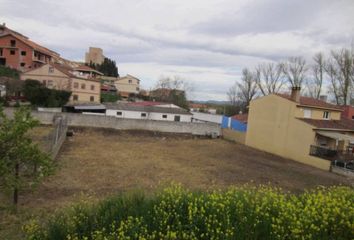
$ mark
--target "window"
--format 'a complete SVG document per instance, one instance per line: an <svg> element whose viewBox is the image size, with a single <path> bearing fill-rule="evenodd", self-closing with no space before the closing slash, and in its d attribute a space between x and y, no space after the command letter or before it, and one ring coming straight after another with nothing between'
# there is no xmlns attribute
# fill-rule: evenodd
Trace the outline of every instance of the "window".
<svg viewBox="0 0 354 240"><path fill-rule="evenodd" d="M136 87L136 91L139 91L139 87Z"/></svg>
<svg viewBox="0 0 354 240"><path fill-rule="evenodd" d="M24 56L26 56L26 51L21 51L21 55Z"/></svg>
<svg viewBox="0 0 354 240"><path fill-rule="evenodd" d="M330 115L331 114L327 111L324 111L323 114L323 119L329 119Z"/></svg>
<svg viewBox="0 0 354 240"><path fill-rule="evenodd" d="M91 90L94 90L95 88L95 86L93 85L91 85Z"/></svg>
<svg viewBox="0 0 354 240"><path fill-rule="evenodd" d="M47 84L48 88L54 87L53 86L53 80L48 80L48 86Z"/></svg>
<svg viewBox="0 0 354 240"><path fill-rule="evenodd" d="M0 48L0 56L4 55L3 54L3 50L4 49Z"/></svg>
<svg viewBox="0 0 354 240"><path fill-rule="evenodd" d="M25 65L24 61L23 63L22 61L20 64L21 67L24 67Z"/></svg>
<svg viewBox="0 0 354 240"><path fill-rule="evenodd" d="M90 96L90 101L93 102L94 100L94 96Z"/></svg>
<svg viewBox="0 0 354 240"><path fill-rule="evenodd" d="M180 122L180 116L176 115L174 117L174 121L179 122Z"/></svg>
<svg viewBox="0 0 354 240"><path fill-rule="evenodd" d="M80 85L76 82L75 81L73 87L76 88L80 87L78 86Z"/></svg>
<svg viewBox="0 0 354 240"><path fill-rule="evenodd" d="M146 113L141 113L141 117L146 117Z"/></svg>
<svg viewBox="0 0 354 240"><path fill-rule="evenodd" d="M304 118L311 118L312 114L312 111L309 109L304 109Z"/></svg>
<svg viewBox="0 0 354 240"><path fill-rule="evenodd" d="M50 72L48 73L54 73L54 67L49 67L48 71Z"/></svg>
<svg viewBox="0 0 354 240"><path fill-rule="evenodd" d="M86 88L85 84L81 84L81 89L85 89Z"/></svg>
<svg viewBox="0 0 354 240"><path fill-rule="evenodd" d="M122 112L116 112L117 117L118 116L122 116Z"/></svg>
<svg viewBox="0 0 354 240"><path fill-rule="evenodd" d="M129 83L131 84L132 82L133 81L129 79L128 82Z"/></svg>
<svg viewBox="0 0 354 240"><path fill-rule="evenodd" d="M15 50L10 50L10 55L15 55Z"/></svg>
<svg viewBox="0 0 354 240"><path fill-rule="evenodd" d="M45 87L47 85L47 81L45 80L42 81L42 82Z"/></svg>
<svg viewBox="0 0 354 240"><path fill-rule="evenodd" d="M74 101L78 101L79 98L78 95L73 95L73 99Z"/></svg>
<svg viewBox="0 0 354 240"><path fill-rule="evenodd" d="M167 115L162 115L162 118L166 119L167 117Z"/></svg>
<svg viewBox="0 0 354 240"><path fill-rule="evenodd" d="M15 47L16 45L16 40L10 40L10 43L11 47Z"/></svg>

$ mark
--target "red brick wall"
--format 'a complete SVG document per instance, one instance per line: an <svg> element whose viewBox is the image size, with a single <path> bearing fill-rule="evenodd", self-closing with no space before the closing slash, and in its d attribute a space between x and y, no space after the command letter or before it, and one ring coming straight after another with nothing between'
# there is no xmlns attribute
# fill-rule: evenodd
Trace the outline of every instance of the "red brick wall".
<svg viewBox="0 0 354 240"><path fill-rule="evenodd" d="M344 119L342 118L350 119L352 120L354 116L354 107L350 106L347 106L343 107L343 113L342 111L341 118Z"/></svg>
<svg viewBox="0 0 354 240"><path fill-rule="evenodd" d="M21 41L17 39L10 35L0 37L0 48L4 49L2 50L3 54L2 57L5 57L6 61L6 66L13 68L15 68L21 71L24 71L33 68L34 66L32 58L33 52L32 48L25 44ZM11 44L10 43L11 40L15 40L16 44L14 48L10 48ZM10 53L11 49L15 51L15 55L11 55ZM22 50L26 52L26 56L22 56L21 54ZM25 63L25 67L21 67L21 63Z"/></svg>

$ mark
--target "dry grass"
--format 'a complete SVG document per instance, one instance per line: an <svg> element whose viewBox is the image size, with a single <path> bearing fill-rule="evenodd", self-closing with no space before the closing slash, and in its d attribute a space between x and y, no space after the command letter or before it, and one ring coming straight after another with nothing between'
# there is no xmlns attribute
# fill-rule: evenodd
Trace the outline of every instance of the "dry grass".
<svg viewBox="0 0 354 240"><path fill-rule="evenodd" d="M348 180L343 177L308 166L249 148L243 145L233 143L219 139L200 139L189 136L165 134L156 134L149 132L104 130L90 129L76 129L74 137L70 138L66 141L58 158L59 168L55 174L42 183L36 191L23 193L20 200L24 212L39 214L38 211L51 211L60 207L76 201L84 196L91 196L95 199L114 193L139 188L149 191L163 184L174 182L181 183L190 188L200 189L223 188L231 185L252 184L269 184L295 192L321 185L327 186L331 185L348 184Z"/></svg>
<svg viewBox="0 0 354 240"><path fill-rule="evenodd" d="M292 161L236 144L219 139L215 140L207 139L196 139L189 136L165 134L155 134L147 132L96 130L76 130L74 137L69 139L64 145L58 160L60 169L44 183L40 187L36 193L22 200L28 205L50 205L68 201L76 194L80 193L103 196L104 195L136 188L153 189L159 185L174 182L178 182L191 188L206 189L215 187L220 188L248 183L259 184L270 184L295 192L321 185L327 186L331 185L346 184L347 180L343 177Z"/></svg>

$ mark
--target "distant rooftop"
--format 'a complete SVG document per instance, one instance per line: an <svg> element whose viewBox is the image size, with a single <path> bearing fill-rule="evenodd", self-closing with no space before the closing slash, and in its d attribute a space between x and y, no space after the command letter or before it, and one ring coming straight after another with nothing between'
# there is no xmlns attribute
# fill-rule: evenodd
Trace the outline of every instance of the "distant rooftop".
<svg viewBox="0 0 354 240"><path fill-rule="evenodd" d="M308 97L301 96L300 99L300 105L316 107L325 108L335 109L339 111L343 111L342 110L341 106L338 106L324 101ZM276 94L276 95L295 102L291 97L290 95L286 94Z"/></svg>

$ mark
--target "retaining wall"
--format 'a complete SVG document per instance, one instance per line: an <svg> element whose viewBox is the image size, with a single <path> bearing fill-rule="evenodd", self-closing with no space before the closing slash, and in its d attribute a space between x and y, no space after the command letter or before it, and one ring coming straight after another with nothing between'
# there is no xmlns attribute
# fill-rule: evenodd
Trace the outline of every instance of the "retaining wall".
<svg viewBox="0 0 354 240"><path fill-rule="evenodd" d="M228 140L243 144L245 144L246 134L246 132L242 132L236 131L230 129L224 128L226 129L222 129L222 132L223 138Z"/></svg>
<svg viewBox="0 0 354 240"><path fill-rule="evenodd" d="M43 124L52 124L54 116L59 115L65 115L69 126L93 127L104 128L109 128L122 130L135 129L164 132L179 133L189 133L195 135L209 135L213 133L219 136L221 135L220 126L214 123L201 123L179 122L161 121L151 120L129 119L123 119L109 116L87 115L75 113L63 113L43 112L33 111L32 116L37 119ZM5 113L9 116L13 116L14 109L10 108L6 108Z"/></svg>

